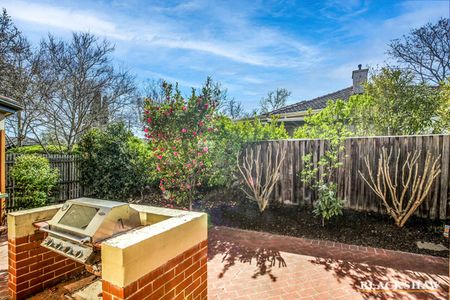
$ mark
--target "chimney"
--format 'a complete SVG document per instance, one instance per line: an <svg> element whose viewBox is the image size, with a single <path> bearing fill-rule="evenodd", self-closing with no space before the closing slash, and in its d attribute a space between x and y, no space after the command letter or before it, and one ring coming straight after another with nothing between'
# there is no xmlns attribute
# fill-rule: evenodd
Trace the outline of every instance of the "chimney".
<svg viewBox="0 0 450 300"><path fill-rule="evenodd" d="M363 83L367 82L368 76L368 69L362 69L362 65L360 64L359 63L358 68L358 69L353 71L352 73L353 85L353 94L361 94L364 92L364 88Z"/></svg>

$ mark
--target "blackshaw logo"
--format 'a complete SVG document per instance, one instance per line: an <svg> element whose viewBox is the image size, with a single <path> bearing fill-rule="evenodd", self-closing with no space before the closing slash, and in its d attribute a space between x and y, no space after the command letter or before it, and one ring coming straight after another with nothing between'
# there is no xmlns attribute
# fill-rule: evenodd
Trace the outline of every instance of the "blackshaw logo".
<svg viewBox="0 0 450 300"><path fill-rule="evenodd" d="M393 282L389 281L383 282L379 282L377 283L369 281L364 281L360 283L359 290L361 292L368 292L372 293L377 292L433 292L439 292L439 284L431 279L426 281L397 282L397 281Z"/></svg>

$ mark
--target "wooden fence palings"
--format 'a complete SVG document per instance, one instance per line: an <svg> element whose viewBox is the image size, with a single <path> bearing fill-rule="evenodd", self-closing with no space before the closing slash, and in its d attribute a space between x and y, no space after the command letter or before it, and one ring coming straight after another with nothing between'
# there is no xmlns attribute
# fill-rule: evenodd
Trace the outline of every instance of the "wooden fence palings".
<svg viewBox="0 0 450 300"><path fill-rule="evenodd" d="M45 157L49 160L51 168L57 168L59 171L60 177L53 196L54 198L53 203L59 203L69 199L77 198L82 196L82 188L79 179L80 172L79 171L79 156L71 154L43 154L39 156ZM9 172L15 161L18 156L23 154L7 153L6 158L6 190L9 195L7 202L7 211L13 211L18 209L14 204L14 182L11 177Z"/></svg>
<svg viewBox="0 0 450 300"><path fill-rule="evenodd" d="M434 219L450 219L450 211L448 207L450 190L450 135L424 135L422 136L401 136L363 137L349 138L344 141L344 149L339 158L342 164L337 173L337 190L338 196L345 200L345 206L356 210L384 212L381 202L365 183L359 174L358 170L367 176L367 170L364 161L365 156L369 155L372 169L376 175L379 150L384 147L393 149L393 158L400 152L400 164L402 164L408 152L413 152L421 149L420 166L424 161L428 150L436 157L440 155L441 174L437 177L425 201L415 214L419 216ZM281 173L280 181L272 195L272 200L290 204L302 204L311 205L317 198L317 193L311 190L307 184L301 182L300 174L304 166L303 156L309 153L313 154L312 159L315 167L327 148L327 141L316 139L290 139L282 142L278 141L267 141L259 142L264 153L269 145L276 147L281 144L285 145L287 150L285 169Z"/></svg>
<svg viewBox="0 0 450 300"><path fill-rule="evenodd" d="M417 211L416 215L433 219L445 219L450 218L450 211L448 207L450 188L450 135L431 135L427 136L360 137L345 139L344 150L340 155L342 166L337 173L337 180L338 196L344 199L346 207L359 210L385 212L380 201L369 188L358 174L358 170L367 175L364 157L369 154L372 170L376 173L379 151L381 147L392 148L396 153L400 151L400 164L408 151L413 153L415 149L423 151L420 159L424 160L427 151L431 151L435 156L440 155L441 173L436 179L425 202ZM327 149L327 141L310 139L295 140L257 142L262 146L263 165L267 165L269 159L275 159L273 154L271 158L267 156L267 148L270 144L275 149L285 146L287 153L279 184L275 188L272 196L272 200L290 204L304 204L311 205L317 198L317 193L301 181L300 174L304 167L303 156L312 152L315 166ZM43 156L48 158L52 167L60 169L60 179L54 196L57 203L89 194L90 189L82 187L79 181L80 174L79 167L79 156L67 154L52 154ZM7 193L11 196L7 201L7 211L15 210L13 197L14 183L8 172L20 154L8 153L6 157L6 183ZM249 147L255 146L250 144Z"/></svg>

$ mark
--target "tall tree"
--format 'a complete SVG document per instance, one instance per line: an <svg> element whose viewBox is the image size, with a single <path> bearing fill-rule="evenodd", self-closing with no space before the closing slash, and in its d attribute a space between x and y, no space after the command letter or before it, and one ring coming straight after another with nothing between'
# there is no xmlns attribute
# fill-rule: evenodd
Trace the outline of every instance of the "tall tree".
<svg viewBox="0 0 450 300"><path fill-rule="evenodd" d="M233 98L227 101L227 102L222 109L223 113L224 113L232 119L238 119L244 116L245 112L241 102L237 101Z"/></svg>
<svg viewBox="0 0 450 300"><path fill-rule="evenodd" d="M34 54L28 41L16 27L4 8L0 18L0 94L11 98L19 102L23 107L22 111L7 119L8 124L7 128L9 134L16 137L16 145L20 147L26 136L35 133L36 128L40 126L42 120L40 107L48 89L45 77L43 73L42 63L38 56Z"/></svg>
<svg viewBox="0 0 450 300"><path fill-rule="evenodd" d="M405 135L436 132L440 132L439 115L444 105L444 98L440 96L438 89L425 83L415 84L415 78L412 72L397 69L383 68L370 79L365 88L365 94L357 96L357 103L364 103L366 109L359 109L359 114L352 116L354 122L366 129L371 129L372 132L379 135Z"/></svg>
<svg viewBox="0 0 450 300"><path fill-rule="evenodd" d="M261 99L260 104L261 113L267 113L285 106L287 98L291 95L291 92L286 89L282 88L281 88L276 89L276 90L268 92L267 96L266 97Z"/></svg>
<svg viewBox="0 0 450 300"><path fill-rule="evenodd" d="M394 39L389 45L388 54L400 64L416 75L423 82L431 82L438 84L450 76L450 23L449 18L442 18L436 24L429 23L417 29L412 30L408 35L404 35L402 39Z"/></svg>
<svg viewBox="0 0 450 300"><path fill-rule="evenodd" d="M100 126L110 121L115 121L126 117L127 112L126 108L132 105L130 99L135 92L134 79L127 71L117 70L113 65L111 58L114 48L108 41L100 39L89 33L74 33L70 41L59 40L50 35L41 42L41 58L50 65L51 75L56 87L53 91L51 96L44 107L48 133L55 138L58 144L66 146L70 149L77 141L82 133L91 128Z"/></svg>

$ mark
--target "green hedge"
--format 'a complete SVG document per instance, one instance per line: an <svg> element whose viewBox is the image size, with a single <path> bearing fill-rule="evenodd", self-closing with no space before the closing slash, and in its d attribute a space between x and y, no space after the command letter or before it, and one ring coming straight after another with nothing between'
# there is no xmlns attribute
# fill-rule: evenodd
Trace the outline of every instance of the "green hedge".
<svg viewBox="0 0 450 300"><path fill-rule="evenodd" d="M82 185L88 188L93 196L100 198L124 201L138 195L142 196L146 187L154 184L155 179L154 170L149 161L152 154L149 146L143 141L134 136L122 123L109 125L106 130L95 129L88 132L83 136L78 146L81 157L80 170L81 176L80 180Z"/></svg>
<svg viewBox="0 0 450 300"><path fill-rule="evenodd" d="M17 208L32 208L46 205L49 201L53 187L57 184L59 177L59 170L51 168L48 159L37 155L26 154L18 157L11 171L11 175L15 183L14 196L14 203Z"/></svg>

